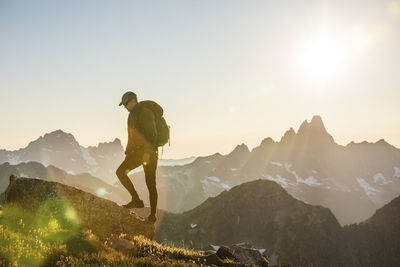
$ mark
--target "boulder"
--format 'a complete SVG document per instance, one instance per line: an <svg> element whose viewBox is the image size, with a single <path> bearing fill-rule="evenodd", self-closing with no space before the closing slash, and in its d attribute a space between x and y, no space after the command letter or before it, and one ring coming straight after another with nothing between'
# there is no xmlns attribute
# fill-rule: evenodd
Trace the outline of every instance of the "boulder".
<svg viewBox="0 0 400 267"><path fill-rule="evenodd" d="M20 208L31 212L35 214L44 210L48 215L56 217L62 215L73 219L79 227L89 229L101 239L105 239L113 235L118 236L122 233L130 235L142 235L148 238L152 239L154 235L154 224L144 223L144 219L129 210L124 208L109 200L101 198L73 187L56 182L52 182L31 178L22 178L11 174L10 179L10 183L5 192L5 196L4 205L15 205Z"/></svg>
<svg viewBox="0 0 400 267"><path fill-rule="evenodd" d="M230 259L235 261L239 261L238 260L234 254L233 253L233 252L229 247L225 246L221 246L217 251L216 253L218 257L222 259L222 260L226 259Z"/></svg>
<svg viewBox="0 0 400 267"><path fill-rule="evenodd" d="M252 248L245 247L234 245L229 248L233 251L233 255L237 258L239 262L252 265L263 266L267 267L269 264L265 257L261 254L259 250Z"/></svg>
<svg viewBox="0 0 400 267"><path fill-rule="evenodd" d="M244 247L236 245L233 245L229 247L225 246L221 246L218 250L216 254L222 259L230 259L236 262L251 266L253 265L266 267L270 265L269 264L266 258L261 254L259 250L252 248Z"/></svg>

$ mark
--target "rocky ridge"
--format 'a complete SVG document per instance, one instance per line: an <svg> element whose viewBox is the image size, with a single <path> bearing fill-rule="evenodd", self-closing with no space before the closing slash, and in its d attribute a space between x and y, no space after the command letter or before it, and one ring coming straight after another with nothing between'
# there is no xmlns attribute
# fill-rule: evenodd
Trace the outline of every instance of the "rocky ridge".
<svg viewBox="0 0 400 267"><path fill-rule="evenodd" d="M10 178L10 183L5 192L4 202L4 206L11 206L16 207L24 211L34 213L43 213L48 217L53 217L60 223L72 224L81 228L90 229L100 238L104 239L112 235L118 235L122 233L133 235L142 235L151 239L154 234L154 225L145 223L143 219L135 214L111 201L97 197L94 195L72 187L56 182L50 182L32 178L22 178L12 175Z"/></svg>

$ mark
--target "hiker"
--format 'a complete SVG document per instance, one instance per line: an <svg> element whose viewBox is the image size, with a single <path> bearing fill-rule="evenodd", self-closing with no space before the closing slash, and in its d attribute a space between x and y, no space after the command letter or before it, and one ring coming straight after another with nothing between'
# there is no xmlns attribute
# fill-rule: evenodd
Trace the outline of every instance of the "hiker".
<svg viewBox="0 0 400 267"><path fill-rule="evenodd" d="M126 157L117 170L116 174L122 184L131 194L132 200L122 207L129 208L143 208L144 204L138 195L133 184L127 175L130 171L142 165L144 169L146 184L149 191L150 208L151 208L150 214L146 219L147 222L153 223L157 220L156 215L156 211L158 195L156 185L156 171L158 159L158 147L159 145L157 141L158 137L156 121L157 115L161 117L163 112L162 108L156 103L152 101L144 101L138 102L136 94L132 92L128 91L122 97L121 103L118 105L123 105L129 111L128 122L128 140L125 152ZM159 114L161 111L161 116Z"/></svg>

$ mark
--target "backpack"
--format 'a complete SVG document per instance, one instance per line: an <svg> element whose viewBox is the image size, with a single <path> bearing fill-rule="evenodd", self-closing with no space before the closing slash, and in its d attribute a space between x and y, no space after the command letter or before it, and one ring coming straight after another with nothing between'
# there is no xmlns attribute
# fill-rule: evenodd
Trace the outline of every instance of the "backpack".
<svg viewBox="0 0 400 267"><path fill-rule="evenodd" d="M155 117L155 122L157 130L157 146L164 146L170 139L170 128L167 124L165 119L163 116L163 110L161 106L155 102L150 100L145 100L147 101L143 101L139 102L141 105L151 110L153 113Z"/></svg>

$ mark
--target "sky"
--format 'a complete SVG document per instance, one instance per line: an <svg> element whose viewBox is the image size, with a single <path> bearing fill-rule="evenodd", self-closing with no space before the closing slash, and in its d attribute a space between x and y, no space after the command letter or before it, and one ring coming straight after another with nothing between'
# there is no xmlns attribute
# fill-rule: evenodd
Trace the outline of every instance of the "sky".
<svg viewBox="0 0 400 267"><path fill-rule="evenodd" d="M400 1L340 1L210 1L24 1L0 0L0 149L17 150L46 133L59 129L72 134L82 146L90 146L120 138L125 147L127 139L127 111L118 105L123 93L128 90L135 92L140 100L153 99L164 108L166 119L171 128L171 144L164 148L163 158L179 158L230 152L238 144L245 143L250 149L260 144L263 138L270 137L278 141L291 126L296 130L304 120L310 121L313 115L320 115L328 131L338 144L345 145L351 142L375 142L382 138L400 149Z"/></svg>

